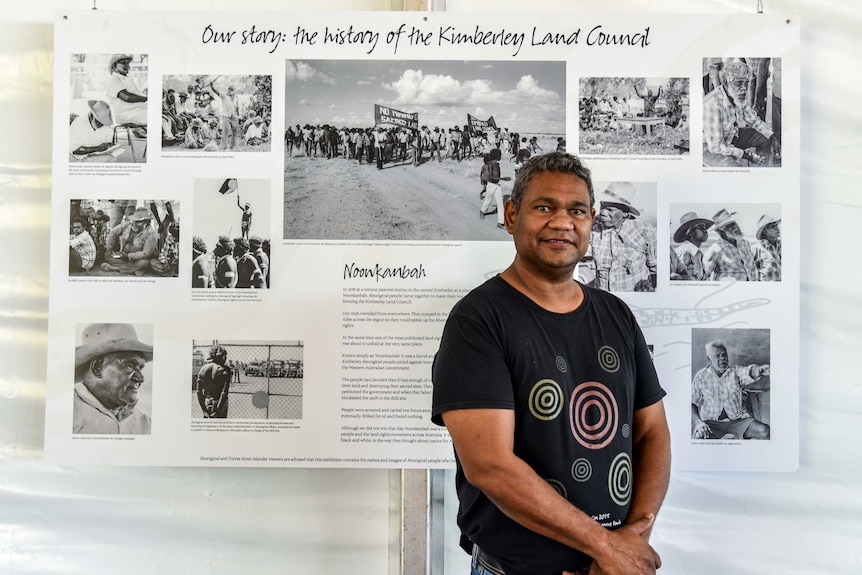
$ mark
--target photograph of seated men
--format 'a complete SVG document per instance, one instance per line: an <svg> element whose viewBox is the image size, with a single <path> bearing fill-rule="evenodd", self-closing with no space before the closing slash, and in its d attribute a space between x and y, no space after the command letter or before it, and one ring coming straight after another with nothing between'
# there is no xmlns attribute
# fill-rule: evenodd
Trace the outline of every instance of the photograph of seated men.
<svg viewBox="0 0 862 575"><path fill-rule="evenodd" d="M693 376L691 394L691 419L692 439L770 439L769 410L770 370L769 359L769 329L692 329L692 369L696 371Z"/></svg>

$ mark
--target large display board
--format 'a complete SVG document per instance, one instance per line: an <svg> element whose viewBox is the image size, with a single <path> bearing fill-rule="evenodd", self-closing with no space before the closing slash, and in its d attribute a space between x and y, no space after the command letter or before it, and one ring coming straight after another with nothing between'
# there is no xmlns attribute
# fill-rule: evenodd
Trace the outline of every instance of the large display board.
<svg viewBox="0 0 862 575"><path fill-rule="evenodd" d="M430 364L448 311L461 295L509 265L514 247L494 212L512 185L507 180L498 196L479 182L485 154L500 148L502 177L512 177L525 156L563 148L583 156L593 171L599 209L591 254L578 270L579 279L615 293L631 306L643 328L666 390L676 467L683 469L790 470L798 463L799 105L799 24L773 16L552 14L517 15L338 13L112 13L90 11L65 14L57 20L55 48L54 186L45 457L54 462L153 465L443 467L453 464L448 435L430 423ZM735 424L745 416L758 422L744 437ZM601 420L602 402L594 401L587 417Z"/></svg>

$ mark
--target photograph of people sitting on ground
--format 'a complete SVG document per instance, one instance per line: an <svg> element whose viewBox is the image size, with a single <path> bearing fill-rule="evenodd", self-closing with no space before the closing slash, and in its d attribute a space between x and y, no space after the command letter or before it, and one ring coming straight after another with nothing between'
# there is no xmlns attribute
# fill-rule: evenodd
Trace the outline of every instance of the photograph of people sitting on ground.
<svg viewBox="0 0 862 575"><path fill-rule="evenodd" d="M71 58L71 96L69 116L69 162L111 163L115 162L122 163L145 162L147 154L148 58L147 54L73 54ZM162 128L165 135L170 135L170 125L163 117Z"/></svg>
<svg viewBox="0 0 862 575"><path fill-rule="evenodd" d="M69 276L82 276L178 277L179 262L178 247L180 236L179 202L168 200L121 200L79 199L71 200L69 248Z"/></svg>
<svg viewBox="0 0 862 575"><path fill-rule="evenodd" d="M198 152L268 152L271 148L271 76L243 75L166 75L163 82L162 97L162 114L170 121L173 138L162 140L163 152L193 151Z"/></svg>
<svg viewBox="0 0 862 575"><path fill-rule="evenodd" d="M781 58L704 58L702 74L703 97L703 167L777 167L781 165Z"/></svg>
<svg viewBox="0 0 862 575"><path fill-rule="evenodd" d="M631 78L613 77L609 78L581 78L579 97L579 150L582 155L684 155L690 153L689 117L690 101L689 78Z"/></svg>
<svg viewBox="0 0 862 575"><path fill-rule="evenodd" d="M284 239L512 241L503 224L504 202L511 193L515 173L530 156L565 149L566 101L565 62L415 61L318 61L286 61L285 98ZM350 218L332 217L331 207L348 201L351 206Z"/></svg>

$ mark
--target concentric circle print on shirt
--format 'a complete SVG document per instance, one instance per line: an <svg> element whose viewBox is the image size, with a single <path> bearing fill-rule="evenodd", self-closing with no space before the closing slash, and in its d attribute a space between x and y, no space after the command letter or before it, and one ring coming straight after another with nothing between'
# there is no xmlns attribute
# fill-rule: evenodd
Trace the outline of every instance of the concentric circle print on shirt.
<svg viewBox="0 0 862 575"><path fill-rule="evenodd" d="M609 373L614 373L620 369L620 361L618 353L611 346L603 346L598 351L598 359L602 368Z"/></svg>
<svg viewBox="0 0 862 575"><path fill-rule="evenodd" d="M608 387L598 382L585 382L576 387L571 396L570 403L570 423L573 436L583 446L589 449L601 449L610 443L617 431L619 423L619 413L617 401Z"/></svg>
<svg viewBox="0 0 862 575"><path fill-rule="evenodd" d="M590 479L592 472L592 467L590 462L584 458L580 458L575 460L572 466L571 471L572 477L579 482L585 482Z"/></svg>
<svg viewBox="0 0 862 575"><path fill-rule="evenodd" d="M555 419L562 411L564 403L564 396L561 387L554 381L550 379L543 379L536 383L533 387L530 392L528 403L531 414L538 419L545 421L549 421Z"/></svg>
<svg viewBox="0 0 862 575"><path fill-rule="evenodd" d="M627 453L621 453L614 458L611 464L608 477L608 485L610 495L614 502L620 506L627 505L631 497L633 484L632 461Z"/></svg>

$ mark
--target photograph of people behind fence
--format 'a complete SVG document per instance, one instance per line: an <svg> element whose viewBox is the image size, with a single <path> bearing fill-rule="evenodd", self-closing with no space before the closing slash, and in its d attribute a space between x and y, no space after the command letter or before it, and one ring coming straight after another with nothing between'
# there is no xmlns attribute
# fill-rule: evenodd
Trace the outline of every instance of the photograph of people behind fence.
<svg viewBox="0 0 862 575"><path fill-rule="evenodd" d="M124 163L145 162L147 155L148 111L149 102L148 87L148 56L144 54L79 54L71 55L71 97L69 115L69 161L73 163L79 162L102 163ZM161 128L163 138L175 138L169 122L163 115Z"/></svg>
<svg viewBox="0 0 862 575"><path fill-rule="evenodd" d="M703 166L708 167L777 167L781 165L781 58L743 57L739 58L703 58L702 70L703 110Z"/></svg>
<svg viewBox="0 0 862 575"><path fill-rule="evenodd" d="M688 78L630 78L619 77L601 78L580 78L579 109L579 152L584 155L684 155L690 153L690 82Z"/></svg>
<svg viewBox="0 0 862 575"><path fill-rule="evenodd" d="M192 360L191 416L194 419L218 419L297 420L303 418L303 392L304 370L303 341L263 342L202 339L193 341Z"/></svg>
<svg viewBox="0 0 862 575"><path fill-rule="evenodd" d="M69 276L97 277L124 276L149 278L156 277L177 277L179 266L180 216L180 202L173 200L135 200L77 199L70 201L69 239Z"/></svg>
<svg viewBox="0 0 862 575"><path fill-rule="evenodd" d="M194 181L194 207L192 249L193 258L191 280L193 288L250 288L261 289L270 287L270 220L268 208L270 204L270 179L232 179L200 179Z"/></svg>
<svg viewBox="0 0 862 575"><path fill-rule="evenodd" d="M565 149L566 101L565 62L489 61L361 61L318 60L286 62L285 113L284 239L511 241L503 225L503 202L510 193L515 172L532 155ZM333 206L350 205L350 217L333 217Z"/></svg>
<svg viewBox="0 0 862 575"><path fill-rule="evenodd" d="M175 138L162 140L163 152L268 152L271 148L271 108L272 104L271 85L271 75L167 75L163 77L162 96L162 114L169 119Z"/></svg>

